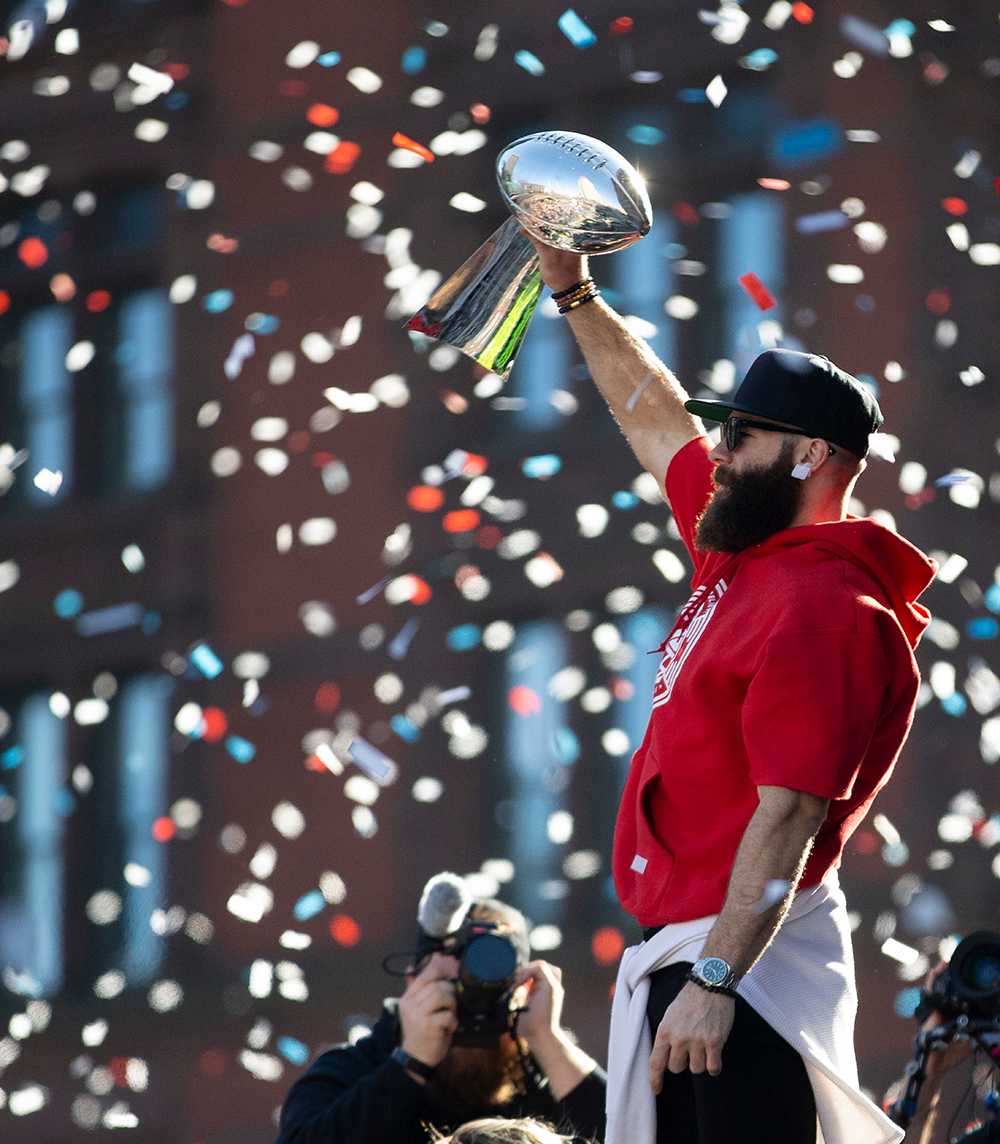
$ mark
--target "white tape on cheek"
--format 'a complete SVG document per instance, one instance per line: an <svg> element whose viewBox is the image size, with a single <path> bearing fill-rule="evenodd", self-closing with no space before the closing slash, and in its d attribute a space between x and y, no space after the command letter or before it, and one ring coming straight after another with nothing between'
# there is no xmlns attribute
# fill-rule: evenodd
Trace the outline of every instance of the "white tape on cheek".
<svg viewBox="0 0 1000 1144"><path fill-rule="evenodd" d="M811 463L805 462L796 465L790 473L795 479L804 480L811 474L812 468Z"/></svg>

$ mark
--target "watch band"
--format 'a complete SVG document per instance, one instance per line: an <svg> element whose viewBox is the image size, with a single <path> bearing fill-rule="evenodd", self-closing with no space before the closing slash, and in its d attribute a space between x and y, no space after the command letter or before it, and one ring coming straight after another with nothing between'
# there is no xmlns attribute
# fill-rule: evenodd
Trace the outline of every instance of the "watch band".
<svg viewBox="0 0 1000 1144"><path fill-rule="evenodd" d="M407 1070L426 1080L431 1079L436 1073L436 1067L427 1064L408 1053L400 1046L396 1046L391 1053L391 1059Z"/></svg>
<svg viewBox="0 0 1000 1144"><path fill-rule="evenodd" d="M695 983L708 992L715 994L720 994L734 998L738 996L737 990L724 986L715 986L710 984L692 971L688 971L685 975L685 980Z"/></svg>

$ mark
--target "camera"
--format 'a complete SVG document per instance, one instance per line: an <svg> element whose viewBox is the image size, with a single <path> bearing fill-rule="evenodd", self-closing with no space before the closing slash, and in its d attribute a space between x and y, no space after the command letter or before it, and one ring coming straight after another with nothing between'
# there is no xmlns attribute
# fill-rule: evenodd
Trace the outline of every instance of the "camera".
<svg viewBox="0 0 1000 1144"><path fill-rule="evenodd" d="M510 1000L514 989L518 962L518 951L513 941L492 922L469 921L456 933L454 947L444 950L460 959L456 984L459 1026L452 1038L452 1045L464 1047L496 1048L502 1034L511 1030L515 1015L510 1008Z"/></svg>
<svg viewBox="0 0 1000 1144"><path fill-rule="evenodd" d="M946 1022L965 1015L971 1019L991 1020L1000 1016L1000 933L989 931L978 931L964 938L956 948L946 968L934 982L931 989L923 991L915 1016L922 1022L933 1012L938 1011Z"/></svg>

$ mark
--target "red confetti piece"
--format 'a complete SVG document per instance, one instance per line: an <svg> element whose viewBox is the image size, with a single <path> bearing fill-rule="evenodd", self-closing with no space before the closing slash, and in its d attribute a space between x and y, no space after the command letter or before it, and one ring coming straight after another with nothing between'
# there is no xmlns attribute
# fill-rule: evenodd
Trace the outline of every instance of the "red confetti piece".
<svg viewBox="0 0 1000 1144"><path fill-rule="evenodd" d="M187 64L172 62L167 62L161 66L160 70L176 81L180 81L188 77L190 73L190 68Z"/></svg>
<svg viewBox="0 0 1000 1144"><path fill-rule="evenodd" d="M591 943L592 954L599 965L606 966L610 965L618 960L625 948L625 941L621 932L614 926L600 927L594 934Z"/></svg>
<svg viewBox="0 0 1000 1144"><path fill-rule="evenodd" d="M309 84L301 80L285 80L280 83L278 89L280 95L291 98L305 96L309 90Z"/></svg>
<svg viewBox="0 0 1000 1144"><path fill-rule="evenodd" d="M270 284L268 288L269 297L279 297L284 295L288 292L289 284L286 280L281 279L277 279Z"/></svg>
<svg viewBox="0 0 1000 1144"><path fill-rule="evenodd" d="M623 35L632 31L634 24L633 18L625 17L617 18L609 24L608 31L610 35L617 36Z"/></svg>
<svg viewBox="0 0 1000 1144"><path fill-rule="evenodd" d="M322 682L317 690L314 701L315 707L318 713L324 715L331 714L339 706L341 695L339 686L333 682Z"/></svg>
<svg viewBox="0 0 1000 1144"><path fill-rule="evenodd" d="M311 440L311 436L308 432L300 430L292 433L288 438L287 444L290 452L295 453L302 453L308 448Z"/></svg>
<svg viewBox="0 0 1000 1144"><path fill-rule="evenodd" d="M484 456L469 453L467 456L462 470L465 475L476 476L485 473L488 467L488 459Z"/></svg>
<svg viewBox="0 0 1000 1144"><path fill-rule="evenodd" d="M309 107L306 113L307 120L315 126L324 127L331 126L337 122L340 116L339 111L332 106L322 103L315 103Z"/></svg>
<svg viewBox="0 0 1000 1144"><path fill-rule="evenodd" d="M128 1087L127 1074L128 1058L122 1057L115 1057L110 1060L107 1067L111 1073L114 1085L121 1088Z"/></svg>
<svg viewBox="0 0 1000 1144"><path fill-rule="evenodd" d="M449 512L442 518L442 527L446 532L455 533L471 531L478 527L480 520L480 513L473 509L466 509Z"/></svg>
<svg viewBox="0 0 1000 1144"><path fill-rule="evenodd" d="M1000 177L995 176L992 181L994 189L997 195L1000 196Z"/></svg>
<svg viewBox="0 0 1000 1144"><path fill-rule="evenodd" d="M224 712L216 707L205 707L202 713L202 737L206 742L219 742L228 728L228 720Z"/></svg>
<svg viewBox="0 0 1000 1144"><path fill-rule="evenodd" d="M929 311L939 316L947 313L951 305L951 300L950 291L942 287L931 291L926 298L926 306Z"/></svg>
<svg viewBox="0 0 1000 1144"><path fill-rule="evenodd" d="M37 268L41 266L47 261L49 252L43 241L36 237L30 237L23 240L18 247L18 257L28 268Z"/></svg>
<svg viewBox="0 0 1000 1144"><path fill-rule="evenodd" d="M89 293L85 301L85 305L87 310L92 313L99 313L106 309L111 304L111 295L108 291L102 290L96 290Z"/></svg>
<svg viewBox="0 0 1000 1144"><path fill-rule="evenodd" d="M410 602L416 605L423 605L429 602L433 594L429 585L421 578L411 574L408 578L412 585L410 598Z"/></svg>
<svg viewBox="0 0 1000 1144"><path fill-rule="evenodd" d="M634 685L627 679L619 676L610 680L608 686L617 701L623 702L627 702L632 699L635 693Z"/></svg>
<svg viewBox="0 0 1000 1144"><path fill-rule="evenodd" d="M433 153L428 148L397 131L393 136L392 141L394 146L413 152L428 162L433 162L435 157Z"/></svg>
<svg viewBox="0 0 1000 1144"><path fill-rule="evenodd" d="M361 148L356 142L342 141L335 149L328 154L324 163L325 170L332 174L343 174L349 172L360 153Z"/></svg>
<svg viewBox="0 0 1000 1144"><path fill-rule="evenodd" d="M814 17L814 12L812 8L801 0L797 0L793 5L792 12L793 17L801 24L807 24L811 23Z"/></svg>
<svg viewBox="0 0 1000 1144"><path fill-rule="evenodd" d="M542 700L536 692L526 685L520 684L510 689L507 698L508 704L520 717L527 718L542 711Z"/></svg>
<svg viewBox="0 0 1000 1144"><path fill-rule="evenodd" d="M869 831L861 831L853 836L853 847L857 853L864 855L870 855L875 853L879 848L879 842L877 837Z"/></svg>
<svg viewBox="0 0 1000 1144"><path fill-rule="evenodd" d="M329 928L332 938L340 945L349 947L359 944L361 933L360 925L352 918L345 914L335 914L331 920Z"/></svg>
<svg viewBox="0 0 1000 1144"><path fill-rule="evenodd" d="M493 525L486 525L478 530L476 536L476 543L479 548L486 550L490 550L495 549L503 538L503 534L499 528Z"/></svg>
<svg viewBox="0 0 1000 1144"><path fill-rule="evenodd" d="M771 189L781 191L789 190L791 183L785 179L763 177L757 179L758 184L765 189Z"/></svg>
<svg viewBox="0 0 1000 1144"><path fill-rule="evenodd" d="M212 1076L218 1076L225 1070L227 1063L227 1057L224 1051L215 1049L202 1052L200 1059L200 1069L205 1075Z"/></svg>
<svg viewBox="0 0 1000 1144"><path fill-rule="evenodd" d="M176 826L172 818L168 816L163 816L158 818L153 822L151 830L152 835L157 842L165 842L173 838L176 832Z"/></svg>
<svg viewBox="0 0 1000 1144"><path fill-rule="evenodd" d="M335 460L334 455L328 452L322 451L313 454L311 461L312 467L321 468Z"/></svg>
<svg viewBox="0 0 1000 1144"><path fill-rule="evenodd" d="M222 2L228 6L233 7L240 7L244 6L249 0L222 0Z"/></svg>
<svg viewBox="0 0 1000 1144"><path fill-rule="evenodd" d="M11 300L9 293L4 290L0 290L0 314L5 313L10 308Z"/></svg>
<svg viewBox="0 0 1000 1144"><path fill-rule="evenodd" d="M491 110L487 105L480 103L475 103L470 108L470 113L474 122L479 125L489 122L491 115Z"/></svg>
<svg viewBox="0 0 1000 1144"><path fill-rule="evenodd" d="M322 760L314 754L307 757L304 762L305 768L318 773L326 773L328 769Z"/></svg>
<svg viewBox="0 0 1000 1144"><path fill-rule="evenodd" d="M453 414L460 415L467 411L469 403L465 397L453 390L445 389L440 393L440 398L446 409Z"/></svg>
<svg viewBox="0 0 1000 1144"><path fill-rule="evenodd" d="M947 197L941 201L942 208L949 213L957 216L964 215L968 209L968 205L963 199L956 197Z"/></svg>
<svg viewBox="0 0 1000 1144"><path fill-rule="evenodd" d="M434 512L444 503L444 493L437 487L425 485L419 485L410 489L406 498L408 505L415 510L421 512Z"/></svg>
<svg viewBox="0 0 1000 1144"><path fill-rule="evenodd" d="M675 204L672 208L672 212L677 219L684 224L690 226L697 225L700 221L700 217L694 207L689 203L684 200Z"/></svg>
<svg viewBox="0 0 1000 1144"><path fill-rule="evenodd" d="M766 310L776 305L776 299L752 271L740 276L738 280L748 294L761 310Z"/></svg>
<svg viewBox="0 0 1000 1144"><path fill-rule="evenodd" d="M220 233L214 233L208 237L206 243L207 247L220 253L231 253L236 251L239 246L238 240L233 238L228 238Z"/></svg>
<svg viewBox="0 0 1000 1144"><path fill-rule="evenodd" d="M907 508L915 511L921 508L925 503L929 503L935 499L935 490L929 487L922 490L920 493L907 495L904 502Z"/></svg>
<svg viewBox="0 0 1000 1144"><path fill-rule="evenodd" d="M72 278L67 273L58 273L51 278L50 283L50 289L57 302L65 303L73 299L76 293L76 286Z"/></svg>

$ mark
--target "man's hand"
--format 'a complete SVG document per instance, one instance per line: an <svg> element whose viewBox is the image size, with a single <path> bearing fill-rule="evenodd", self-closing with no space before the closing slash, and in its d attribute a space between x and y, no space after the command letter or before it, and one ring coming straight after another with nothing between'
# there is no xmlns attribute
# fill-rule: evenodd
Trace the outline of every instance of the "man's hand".
<svg viewBox="0 0 1000 1144"><path fill-rule="evenodd" d="M722 1071L722 1050L731 1030L735 1014L735 999L723 994L715 995L689 981L667 1009L657 1031L649 1063L649 1076L652 1092L660 1094L665 1069L677 1074L688 1069L693 1073L709 1072L713 1077Z"/></svg>
<svg viewBox="0 0 1000 1144"><path fill-rule="evenodd" d="M528 237L538 254L542 281L553 292L564 290L586 279L589 275L588 260L586 256L547 245L537 240L522 226L521 233Z"/></svg>
<svg viewBox="0 0 1000 1144"><path fill-rule="evenodd" d="M401 1044L403 1050L418 1060L432 1067L437 1066L447 1054L451 1045L451 1039L458 1025L456 995L454 982L458 971L458 963L455 958L436 952L417 976L411 978L399 1004L399 1013L402 1033Z"/></svg>
<svg viewBox="0 0 1000 1144"><path fill-rule="evenodd" d="M555 1100L561 1100L596 1068L596 1062L573 1042L560 1024L564 997L561 969L539 959L518 970L518 987L515 991L514 1002L521 1010L518 1018L517 1033L522 1036L549 1082L550 1091Z"/></svg>

